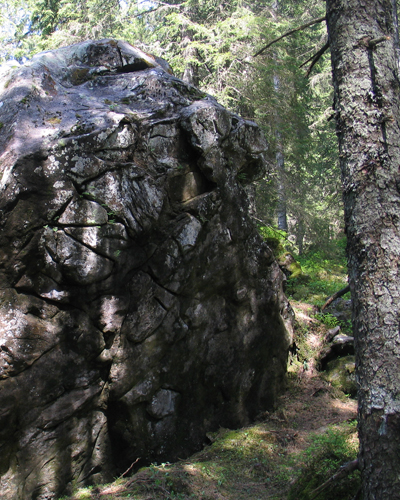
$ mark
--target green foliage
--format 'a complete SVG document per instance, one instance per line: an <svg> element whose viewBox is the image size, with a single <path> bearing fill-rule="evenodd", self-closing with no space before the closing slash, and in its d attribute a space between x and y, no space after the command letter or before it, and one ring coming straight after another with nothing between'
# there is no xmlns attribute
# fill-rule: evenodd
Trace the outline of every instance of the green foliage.
<svg viewBox="0 0 400 500"><path fill-rule="evenodd" d="M308 280L300 279L289 279L287 283L287 293L297 300L305 301L320 307L324 304L327 298L346 286L347 282L347 270L345 252L345 248L346 242L344 237L330 243L330 252L318 251L311 251L306 254L296 257L302 268L304 274L308 276ZM349 298L351 294L347 293L343 298Z"/></svg>
<svg viewBox="0 0 400 500"><path fill-rule="evenodd" d="M339 325L339 320L334 316L330 313L317 313L316 315L315 313L315 318L329 328L333 328Z"/></svg>
<svg viewBox="0 0 400 500"><path fill-rule="evenodd" d="M258 229L260 234L268 245L274 252L276 257L280 255L285 252L288 246L287 233L284 231L276 228L272 226L262 225L258 224Z"/></svg>
<svg viewBox="0 0 400 500"><path fill-rule="evenodd" d="M311 500L313 497L312 492L326 481L344 464L355 459L357 455L357 441L355 437L356 429L356 423L355 422L337 427L332 427L326 433L315 435L312 440L312 443L299 458L300 463L302 464L300 473L296 482L289 492L288 500ZM352 500L359 489L360 483L360 471L356 471L342 480L333 483L316 497L315 500Z"/></svg>
<svg viewBox="0 0 400 500"><path fill-rule="evenodd" d="M290 361L290 365L288 368L289 373L294 373L298 376L298 370L300 367L304 370L307 370L309 361L317 358L319 353L319 347L311 342L309 340L309 328L296 320L294 330L294 341L297 347L297 351L295 357Z"/></svg>

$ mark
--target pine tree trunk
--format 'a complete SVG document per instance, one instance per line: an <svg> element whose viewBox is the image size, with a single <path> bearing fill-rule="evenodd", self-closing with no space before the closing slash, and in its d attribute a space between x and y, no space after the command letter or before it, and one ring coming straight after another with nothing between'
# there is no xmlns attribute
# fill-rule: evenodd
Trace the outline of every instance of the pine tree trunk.
<svg viewBox="0 0 400 500"><path fill-rule="evenodd" d="M400 500L400 250L400 112L399 108L400 96L393 28L392 0L327 0L327 20L332 61L336 108L336 117L343 185L346 229L348 238L349 278L352 296L359 406L360 465L362 470L363 500Z"/></svg>
<svg viewBox="0 0 400 500"><path fill-rule="evenodd" d="M193 59L196 59L197 56L196 49L190 46L190 44L192 41L190 36L186 36L185 40L186 46L183 53L183 57L186 64L183 76L182 75L182 80L194 86L199 86L199 82L198 69L197 65L193 63Z"/></svg>
<svg viewBox="0 0 400 500"><path fill-rule="evenodd" d="M277 183L277 223L278 229L288 232L287 211L286 179L285 170L285 160L282 142L282 137L279 129L280 125L280 118L277 113L275 119L276 133L275 131L276 142L276 161ZM280 81L279 74L277 73L273 75L274 92L279 99L280 85ZM274 0L271 6L273 11L278 13L280 8L279 0ZM276 59L276 55L274 55L274 59Z"/></svg>

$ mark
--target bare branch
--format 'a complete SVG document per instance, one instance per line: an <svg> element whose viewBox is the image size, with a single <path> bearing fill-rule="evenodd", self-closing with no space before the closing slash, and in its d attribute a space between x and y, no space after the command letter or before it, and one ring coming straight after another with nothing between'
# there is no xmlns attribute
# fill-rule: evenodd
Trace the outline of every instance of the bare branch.
<svg viewBox="0 0 400 500"><path fill-rule="evenodd" d="M136 459L130 466L127 470L120 475L118 479L125 477L132 469L136 463L140 460L140 457Z"/></svg>
<svg viewBox="0 0 400 500"><path fill-rule="evenodd" d="M350 287L348 284L347 286L337 292L336 292L326 300L325 304L323 306L322 305L321 312L327 307L335 300L340 297L344 295L348 292L350 291Z"/></svg>
<svg viewBox="0 0 400 500"><path fill-rule="evenodd" d="M307 79L311 72L311 71L314 66L326 51L328 50L329 46L329 40L311 59L312 59L312 61L308 70L305 76L306 76ZM300 67L304 65L304 64L300 66Z"/></svg>
<svg viewBox="0 0 400 500"><path fill-rule="evenodd" d="M155 0L153 0L154 2L158 4L158 6L150 9L148 10L144 10L132 16L130 16L135 18L140 17L144 15L150 14L159 10L163 10L171 8L178 8L183 4L170 4L163 2Z"/></svg>
<svg viewBox="0 0 400 500"><path fill-rule="evenodd" d="M315 24L322 22L326 20L326 16L317 19L314 19L305 24L304 24L299 27L290 30L284 33L284 34L268 43L268 44L256 53L253 57L255 57L261 54L268 48L272 45L285 37L286 37L296 32L304 29Z"/></svg>

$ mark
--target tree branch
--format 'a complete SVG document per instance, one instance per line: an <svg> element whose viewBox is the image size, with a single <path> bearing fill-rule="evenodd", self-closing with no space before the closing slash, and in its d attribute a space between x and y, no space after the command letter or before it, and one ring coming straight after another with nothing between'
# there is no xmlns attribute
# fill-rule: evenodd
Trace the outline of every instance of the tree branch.
<svg viewBox="0 0 400 500"><path fill-rule="evenodd" d="M164 10L170 8L178 8L183 4L171 4L165 3L161 1L155 0L151 0L158 4L158 6L150 9L148 10L144 10L138 13L131 16L132 17L136 18L147 14L150 14L158 10L162 9Z"/></svg>
<svg viewBox="0 0 400 500"><path fill-rule="evenodd" d="M285 37L286 37L296 32L304 29L312 25L322 22L326 20L326 16L317 19L314 19L305 24L293 29L289 30L279 37L273 40L252 56L255 57L261 54L268 48L272 45Z"/></svg>
<svg viewBox="0 0 400 500"><path fill-rule="evenodd" d="M359 468L358 459L348 462L341 466L339 470L324 483L317 488L312 491L310 500L314 500L322 490L323 490L333 482L338 480L345 476L346 476L355 470Z"/></svg>
<svg viewBox="0 0 400 500"><path fill-rule="evenodd" d="M118 477L118 479L120 479L124 477L131 471L134 466L141 458L140 457L138 458L131 464L129 468Z"/></svg>
<svg viewBox="0 0 400 500"><path fill-rule="evenodd" d="M346 287L333 294L334 295L330 296L322 307L321 310L321 312L333 302L333 301L347 293L349 290L350 292L350 287L348 284Z"/></svg>
<svg viewBox="0 0 400 500"><path fill-rule="evenodd" d="M309 68L306 73L305 77L308 78L309 74L310 76L311 71L314 66L326 51L328 50L329 46L329 40L314 56L305 63L303 63L300 67L305 66L303 65L307 64L311 59L312 61Z"/></svg>

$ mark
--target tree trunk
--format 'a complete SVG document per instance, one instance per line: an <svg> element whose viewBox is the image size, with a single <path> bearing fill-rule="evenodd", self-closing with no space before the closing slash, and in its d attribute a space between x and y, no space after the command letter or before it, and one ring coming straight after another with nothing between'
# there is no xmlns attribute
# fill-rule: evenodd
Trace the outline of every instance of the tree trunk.
<svg viewBox="0 0 400 500"><path fill-rule="evenodd" d="M287 209L286 186L285 177L284 156L282 152L282 147L277 140L277 146L278 150L276 154L277 178L277 221L278 229L288 232L287 213ZM276 134L279 135L279 132Z"/></svg>
<svg viewBox="0 0 400 500"><path fill-rule="evenodd" d="M393 27L393 38L397 60L397 67L399 71L400 63L400 49L399 32L398 19L397 4L397 0L391 0L392 5Z"/></svg>
<svg viewBox="0 0 400 500"><path fill-rule="evenodd" d="M182 80L194 86L199 86L198 67L193 61L197 59L197 52L195 48L191 47L192 37L191 33L185 37L185 42L186 46L183 53L183 57L186 63L186 64Z"/></svg>
<svg viewBox="0 0 400 500"><path fill-rule="evenodd" d="M306 229L306 227L303 219L301 215L298 218L296 226L296 244L298 248L298 254L302 256L304 249L304 240Z"/></svg>
<svg viewBox="0 0 400 500"><path fill-rule="evenodd" d="M282 135L280 129L280 121L279 112L275 117L276 154L277 189L277 223L278 229L288 232L287 211L286 180L285 169L285 160L282 142ZM274 92L279 100L280 84L279 74L275 73L273 77ZM278 13L280 7L279 0L275 0L272 4L272 10ZM277 59L276 54L274 54L274 60Z"/></svg>
<svg viewBox="0 0 400 500"><path fill-rule="evenodd" d="M392 0L327 0L327 20L332 61L336 108L336 119L342 175L348 248L349 279L352 296L359 406L360 465L362 472L363 500L389 500L400 499L400 340L399 336L400 316L400 173L400 133L399 86L393 28Z"/></svg>

